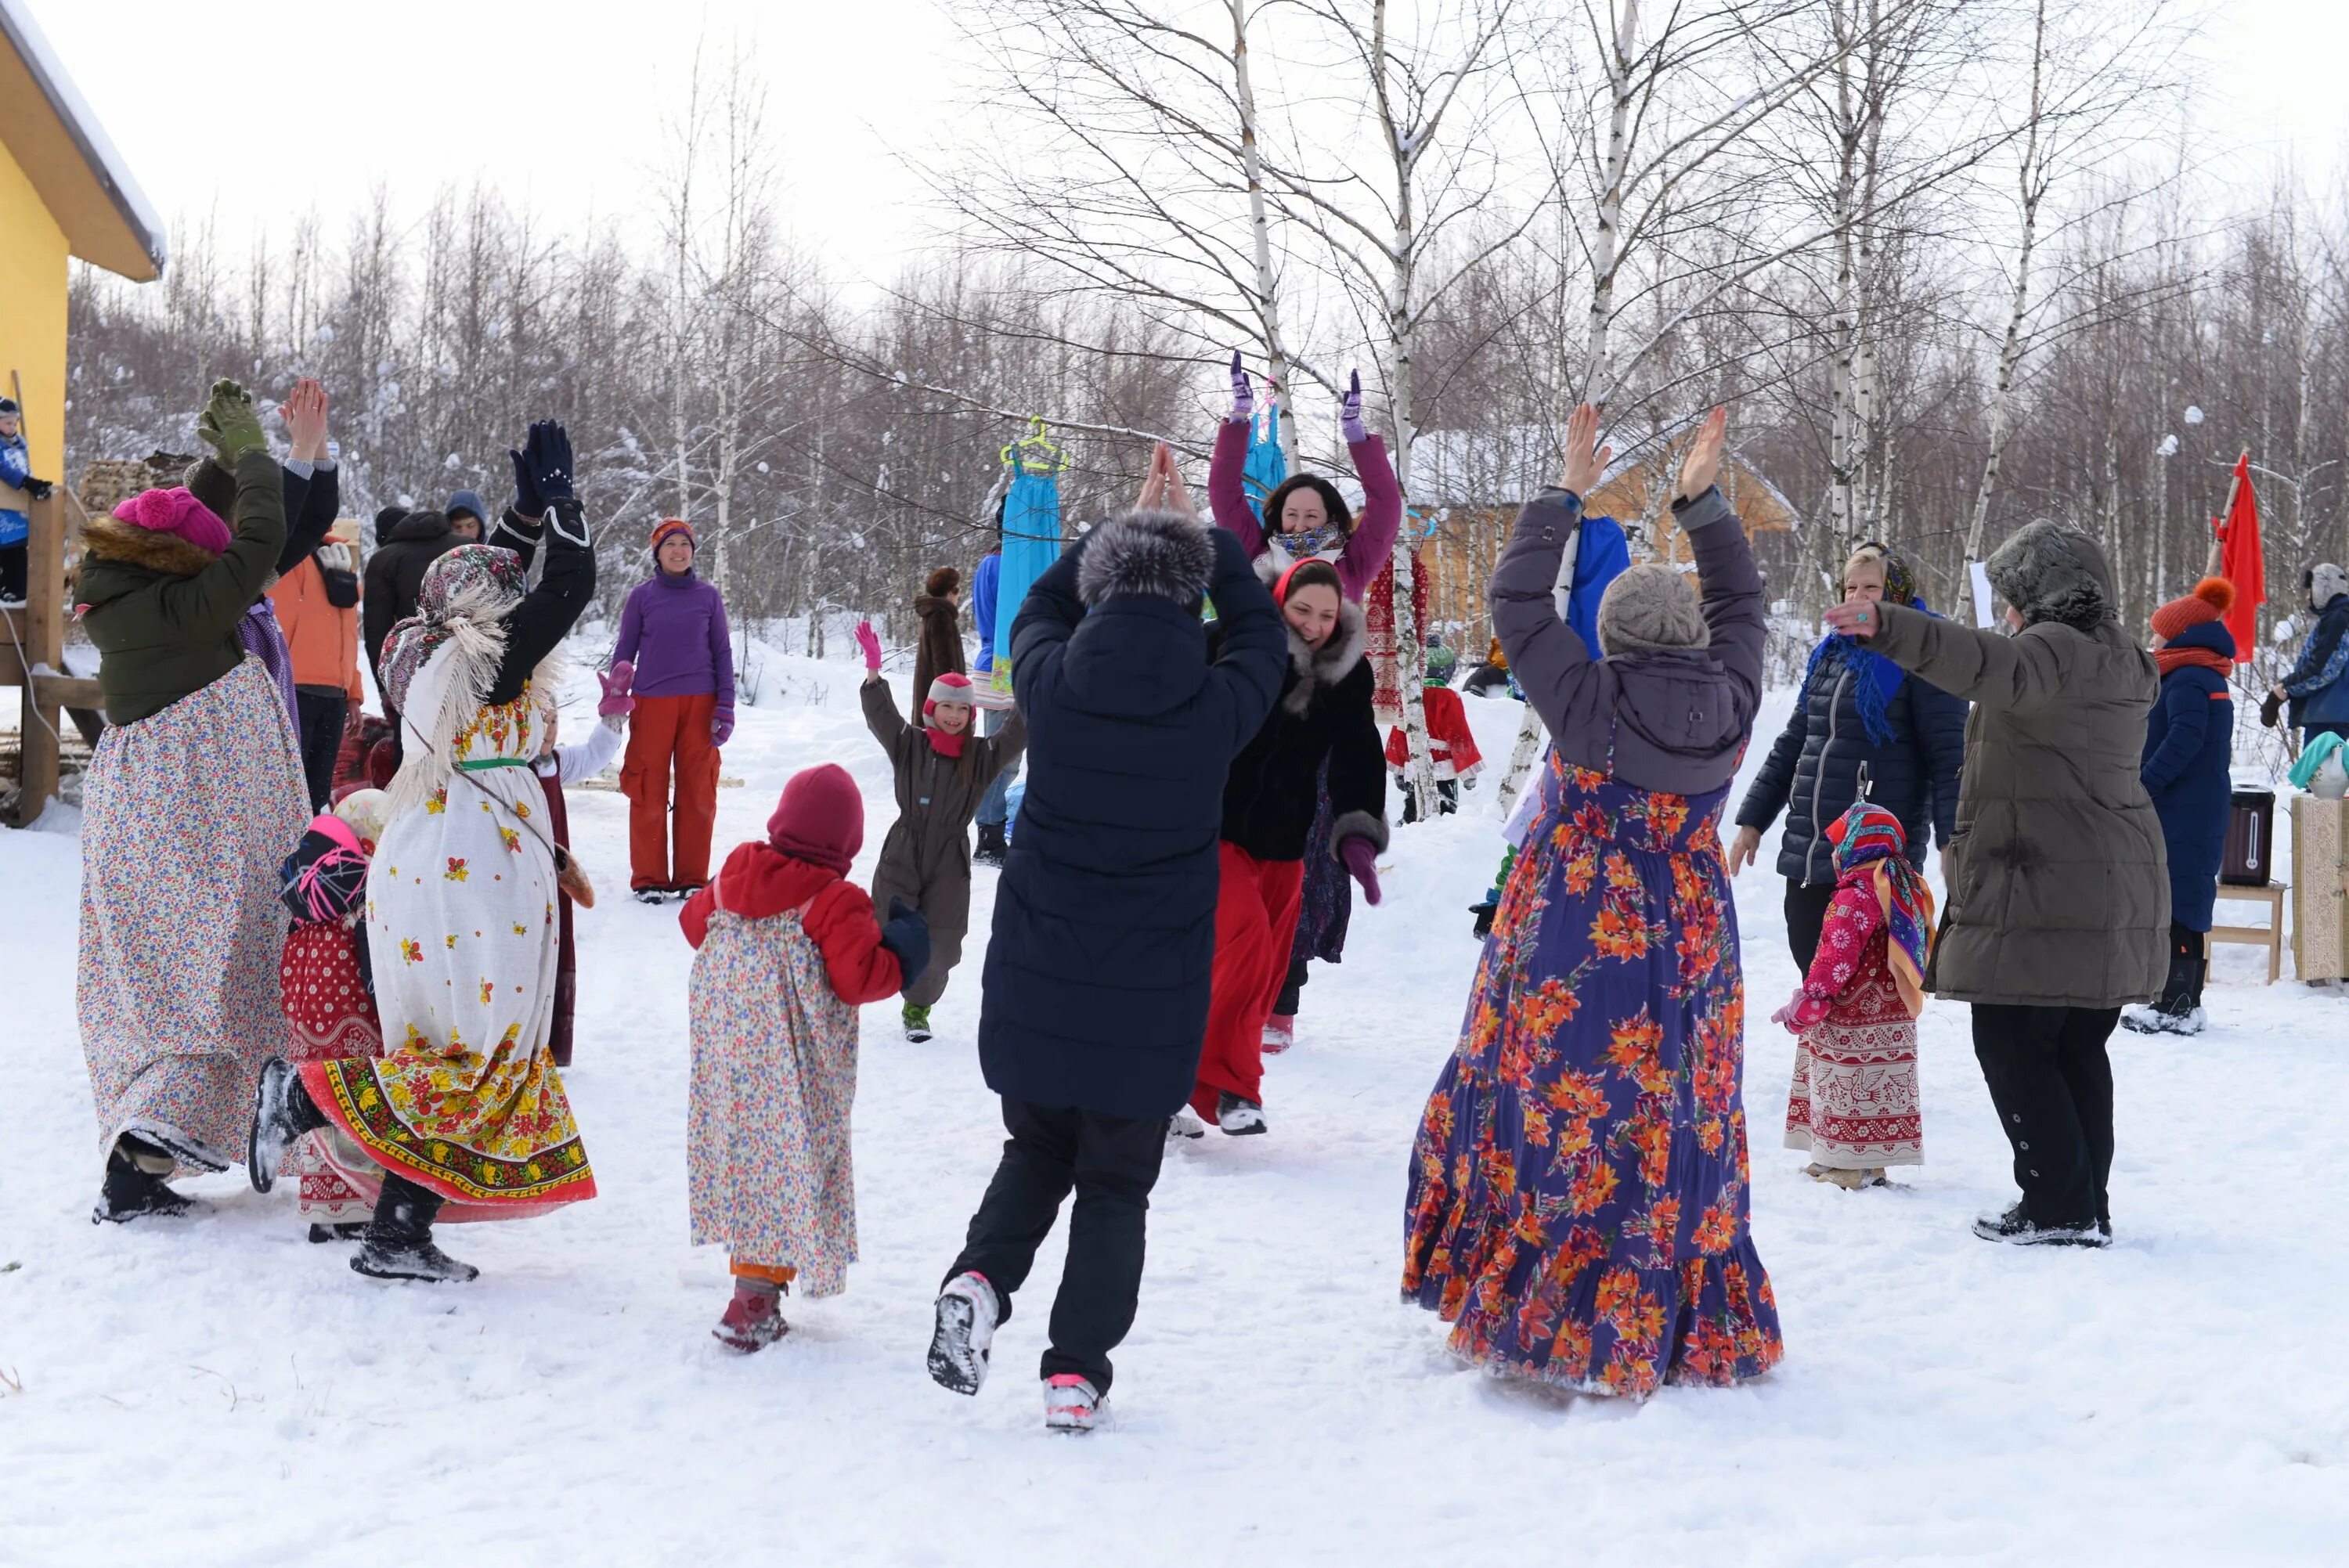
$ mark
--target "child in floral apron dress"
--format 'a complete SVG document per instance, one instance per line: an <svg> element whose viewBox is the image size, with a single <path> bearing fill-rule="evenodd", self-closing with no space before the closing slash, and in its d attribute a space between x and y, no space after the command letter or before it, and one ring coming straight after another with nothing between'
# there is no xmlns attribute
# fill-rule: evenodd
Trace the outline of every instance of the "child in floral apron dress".
<svg viewBox="0 0 2349 1568"><path fill-rule="evenodd" d="M738 846L714 880L686 902L679 923L697 952L690 980L690 1065L688 1150L691 1242L727 1245L736 1290L713 1334L727 1347L749 1354L783 1336L778 1296L795 1282L804 1295L838 1295L856 1252L850 1133L859 1037L857 1006L895 995L927 967L929 941L922 916L897 900L885 926L875 919L870 897L844 877L863 841L863 802L847 771L829 763L794 775L768 824L768 840Z"/></svg>

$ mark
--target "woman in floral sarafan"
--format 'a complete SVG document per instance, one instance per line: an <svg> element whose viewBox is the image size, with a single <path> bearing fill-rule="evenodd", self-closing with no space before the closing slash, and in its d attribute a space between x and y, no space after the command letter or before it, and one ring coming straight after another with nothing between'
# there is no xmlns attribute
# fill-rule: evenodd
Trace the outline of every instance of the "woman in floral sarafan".
<svg viewBox="0 0 2349 1568"><path fill-rule="evenodd" d="M557 966L558 854L533 762L545 748L555 709L545 662L594 594L595 557L571 483L569 442L559 426L544 423L515 458L518 497L492 544L462 544L434 562L423 577L416 616L394 628L383 652L382 686L404 725L403 759L367 876L365 922L384 1042L382 1057L268 1064L259 1085L248 1163L255 1188L267 1191L292 1141L320 1126L336 1126L385 1169L382 1189L353 1269L379 1278L469 1281L479 1272L440 1253L430 1229L448 1202L518 1217L594 1196L595 1186L550 1045ZM527 588L529 558L543 537L548 556L541 584Z"/></svg>
<svg viewBox="0 0 2349 1568"><path fill-rule="evenodd" d="M1740 1088L1745 998L1717 830L1759 698L1764 627L1762 584L1742 527L1715 487L1726 412L1706 418L1685 459L1673 513L1693 548L1702 598L1669 565L1632 566L1608 586L1598 618L1599 655L1557 614L1554 593L1564 546L1578 527L1582 499L1612 454L1596 445L1597 414L1586 404L1570 419L1564 479L1526 508L1489 589L1493 619L1513 671L1554 738L1534 822L1514 863L1481 961L1459 1045L1437 1078L1414 1143L1407 1202L1403 1295L1454 1323L1453 1350L1495 1374L1640 1400L1668 1381L1728 1385L1762 1375L1783 1354L1774 1299L1749 1232L1747 1133Z"/></svg>

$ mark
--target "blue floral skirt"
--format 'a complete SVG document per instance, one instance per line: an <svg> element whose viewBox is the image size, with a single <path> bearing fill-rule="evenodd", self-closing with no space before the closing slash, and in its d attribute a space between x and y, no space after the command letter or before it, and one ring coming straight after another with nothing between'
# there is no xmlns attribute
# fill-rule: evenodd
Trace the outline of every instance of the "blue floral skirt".
<svg viewBox="0 0 2349 1568"><path fill-rule="evenodd" d="M1773 1294L1751 1239L1746 1126L1741 1096L1744 999L1735 924L1720 856L1718 823L1727 788L1692 798L1637 790L1551 757L1540 808L1507 882L1481 962L1460 1040L1430 1096L1413 1147L1407 1202L1403 1295L1454 1323L1453 1349L1497 1374L1642 1399L1667 1381L1729 1385L1764 1373L1784 1354Z"/></svg>

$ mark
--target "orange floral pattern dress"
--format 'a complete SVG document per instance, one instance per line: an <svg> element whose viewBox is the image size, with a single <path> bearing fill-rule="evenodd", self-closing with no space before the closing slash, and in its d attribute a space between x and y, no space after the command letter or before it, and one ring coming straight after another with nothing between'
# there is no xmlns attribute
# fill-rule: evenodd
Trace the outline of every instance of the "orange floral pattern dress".
<svg viewBox="0 0 2349 1568"><path fill-rule="evenodd" d="M528 686L514 702L481 707L450 744L455 772L421 804L388 823L369 867L366 916L385 1055L301 1065L305 1086L321 1110L378 1163L449 1199L516 1217L595 1196L595 1181L550 1046L557 963L556 872L543 791L529 763L543 749L552 712ZM433 674L429 663L411 688L411 701Z"/></svg>
<svg viewBox="0 0 2349 1568"><path fill-rule="evenodd" d="M1733 915L1721 861L1717 827L1727 788L1693 797L1640 791L1551 756L1537 814L1508 879L1479 967L1462 1036L1431 1094L1413 1147L1407 1202L1403 1295L1454 1323L1453 1350L1495 1373L1640 1400L1665 1383L1733 1384L1764 1373L1783 1354L1774 1295L1750 1236L1747 1131L1742 1100L1744 996Z"/></svg>

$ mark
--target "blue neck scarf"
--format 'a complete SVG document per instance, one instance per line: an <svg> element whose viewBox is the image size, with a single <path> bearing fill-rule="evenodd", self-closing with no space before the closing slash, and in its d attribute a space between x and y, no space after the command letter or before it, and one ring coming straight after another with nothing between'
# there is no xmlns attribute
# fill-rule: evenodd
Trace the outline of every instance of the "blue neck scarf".
<svg viewBox="0 0 2349 1568"><path fill-rule="evenodd" d="M1881 747L1890 743L1894 736L1888 707L1906 676L1900 665L1841 634L1831 634L1822 638L1811 652L1802 680L1803 700L1807 701L1814 689L1814 682L1823 676L1831 680L1846 667L1852 671L1854 694L1863 727L1871 745Z"/></svg>

